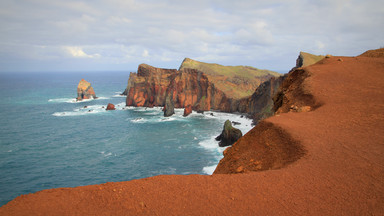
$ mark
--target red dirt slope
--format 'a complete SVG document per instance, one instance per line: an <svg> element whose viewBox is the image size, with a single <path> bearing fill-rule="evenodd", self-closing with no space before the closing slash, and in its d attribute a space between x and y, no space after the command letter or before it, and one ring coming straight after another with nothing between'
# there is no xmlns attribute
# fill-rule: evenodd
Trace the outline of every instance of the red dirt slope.
<svg viewBox="0 0 384 216"><path fill-rule="evenodd" d="M248 146L240 143L261 142L257 140L279 140L280 133L288 137L307 153L295 162L284 163L283 168L259 172L244 171L240 174L215 174L211 176L190 175L186 176L160 176L132 181L80 187L52 189L18 197L0 209L0 215L384 215L384 209L384 71L384 58L352 57L331 57L323 60L317 64L304 68L310 74L303 82L305 88L321 106L310 112L295 112L283 113L268 119L263 123L251 130L250 135L242 137L236 145L239 159L245 155ZM276 132L267 133L272 139L256 138L265 135L253 132L268 128ZM296 101L289 101L282 104L291 105ZM289 100L289 96L290 92L286 92ZM283 147L291 143L286 142Z"/></svg>

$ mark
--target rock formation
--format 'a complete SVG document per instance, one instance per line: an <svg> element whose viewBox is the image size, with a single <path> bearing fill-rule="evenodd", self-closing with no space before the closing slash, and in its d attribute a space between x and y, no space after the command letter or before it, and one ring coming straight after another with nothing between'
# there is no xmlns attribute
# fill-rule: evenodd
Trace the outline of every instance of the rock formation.
<svg viewBox="0 0 384 216"><path fill-rule="evenodd" d="M238 101L236 110L241 113L247 113L249 117L253 119L253 124L257 124L257 122L261 120L269 117L274 114L273 105L273 100L272 100L274 96L277 92L286 75L278 77L273 77L267 81L263 82L260 86L258 86L254 93L249 97L241 99Z"/></svg>
<svg viewBox="0 0 384 216"><path fill-rule="evenodd" d="M77 90L77 100L80 101L84 99L86 99L97 98L95 92L90 83L86 81L83 79L82 78L78 85Z"/></svg>
<svg viewBox="0 0 384 216"><path fill-rule="evenodd" d="M173 100L171 96L167 96L166 99L164 107L164 117L168 117L173 115L175 113L174 110L174 104Z"/></svg>
<svg viewBox="0 0 384 216"><path fill-rule="evenodd" d="M162 69L153 67L145 64L139 65L137 73L130 73L127 90L126 106L148 107L152 105L155 106L164 106L165 104L166 93L171 81L171 77L175 75L178 71L174 69Z"/></svg>
<svg viewBox="0 0 384 216"><path fill-rule="evenodd" d="M127 106L143 106L147 107L160 106L165 106L166 102L166 97L170 97L169 103L172 103L174 108L184 108L190 105L194 111L201 112L211 110L218 110L226 112L236 112L245 113L254 120L254 124L261 120L274 115L273 102L273 98L286 76L279 76L275 72L243 66L225 66L200 62L187 58L186 57L178 70L172 69L163 69L154 67L144 64L139 65L137 74L131 72L127 87L123 94L127 94L126 103ZM324 58L324 56L300 52L294 69L310 65ZM165 115L172 115L172 107Z"/></svg>
<svg viewBox="0 0 384 216"><path fill-rule="evenodd" d="M186 117L190 114L192 113L192 106L191 105L187 105L184 110L184 112L183 116Z"/></svg>
<svg viewBox="0 0 384 216"><path fill-rule="evenodd" d="M108 103L106 110L115 110L115 108L114 104Z"/></svg>
<svg viewBox="0 0 384 216"><path fill-rule="evenodd" d="M226 121L224 124L224 126L221 134L217 137L216 136L216 141L220 141L219 144L220 147L223 147L231 145L236 142L236 141L242 137L242 132L238 129L233 127L231 122L230 120L226 120Z"/></svg>
<svg viewBox="0 0 384 216"><path fill-rule="evenodd" d="M305 67L316 63L326 57L323 55L316 55L304 52L300 52L300 53L296 61L296 68L303 67Z"/></svg>
<svg viewBox="0 0 384 216"><path fill-rule="evenodd" d="M227 98L223 92L215 88L215 87L202 72L192 69L183 69L179 71L172 69L162 69L153 67L148 65L143 64L138 67L138 73L131 73L128 82L126 104L128 106L148 107L153 106L166 106L166 98L169 97L169 102L173 103L175 108L184 108L190 105L194 111L203 111L213 109L231 112L231 100Z"/></svg>

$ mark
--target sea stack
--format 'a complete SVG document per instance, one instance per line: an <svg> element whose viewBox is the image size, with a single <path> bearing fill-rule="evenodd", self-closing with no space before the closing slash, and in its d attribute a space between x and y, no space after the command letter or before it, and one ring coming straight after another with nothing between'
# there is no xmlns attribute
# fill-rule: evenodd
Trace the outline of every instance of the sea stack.
<svg viewBox="0 0 384 216"><path fill-rule="evenodd" d="M86 81L83 79L82 78L78 85L77 90L77 101L82 101L80 100L86 99L97 98L94 90L90 83Z"/></svg>
<svg viewBox="0 0 384 216"><path fill-rule="evenodd" d="M169 117L173 115L174 113L175 115L174 109L174 105L173 101L171 97L166 97L166 99L164 108L163 112L164 110L164 117Z"/></svg>
<svg viewBox="0 0 384 216"><path fill-rule="evenodd" d="M192 113L192 106L191 105L187 105L184 110L184 112L183 116L186 117L190 114Z"/></svg>
<svg viewBox="0 0 384 216"><path fill-rule="evenodd" d="M233 144L239 139L242 137L242 132L238 129L233 127L231 122L230 120L226 120L225 124L224 122L224 127L222 132L217 138L216 136L216 141L220 141L219 144L220 147L223 147L228 146Z"/></svg>

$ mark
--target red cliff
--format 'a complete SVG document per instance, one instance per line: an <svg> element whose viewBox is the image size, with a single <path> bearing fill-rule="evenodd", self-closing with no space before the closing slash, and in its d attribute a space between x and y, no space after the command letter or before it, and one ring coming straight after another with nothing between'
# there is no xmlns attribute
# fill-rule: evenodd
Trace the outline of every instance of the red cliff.
<svg viewBox="0 0 384 216"><path fill-rule="evenodd" d="M216 89L215 87L202 72L192 69L183 69L179 71L172 69L162 69L153 67L148 65L143 64L139 66L137 74L132 72L128 82L126 104L128 106L164 106L166 102L166 98L170 96L169 103L172 102L175 108L183 108L190 105L194 110L203 111L214 109L225 111L230 111L230 102L226 97L224 93Z"/></svg>

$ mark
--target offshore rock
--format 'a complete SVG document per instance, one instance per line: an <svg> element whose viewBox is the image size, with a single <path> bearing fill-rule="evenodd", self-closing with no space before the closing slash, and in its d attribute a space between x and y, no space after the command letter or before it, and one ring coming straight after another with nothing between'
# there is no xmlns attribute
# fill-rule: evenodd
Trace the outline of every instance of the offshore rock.
<svg viewBox="0 0 384 216"><path fill-rule="evenodd" d="M233 144L239 139L242 137L242 132L238 129L233 127L230 120L226 120L226 121L224 124L223 130L221 134L217 137L216 136L216 141L220 141L219 144L220 147L223 147L228 146Z"/></svg>
<svg viewBox="0 0 384 216"><path fill-rule="evenodd" d="M191 105L187 105L184 110L184 112L183 116L186 117L190 114L192 113L192 106Z"/></svg>
<svg viewBox="0 0 384 216"><path fill-rule="evenodd" d="M115 110L115 108L114 104L108 103L106 110Z"/></svg>
<svg viewBox="0 0 384 216"><path fill-rule="evenodd" d="M90 83L86 81L83 79L82 78L78 85L77 90L77 101L82 101L80 100L86 99L97 98L95 92Z"/></svg>
<svg viewBox="0 0 384 216"><path fill-rule="evenodd" d="M168 96L167 95L165 104L164 109L164 117L169 117L173 115L174 113L175 115L174 108L174 104L171 96Z"/></svg>

